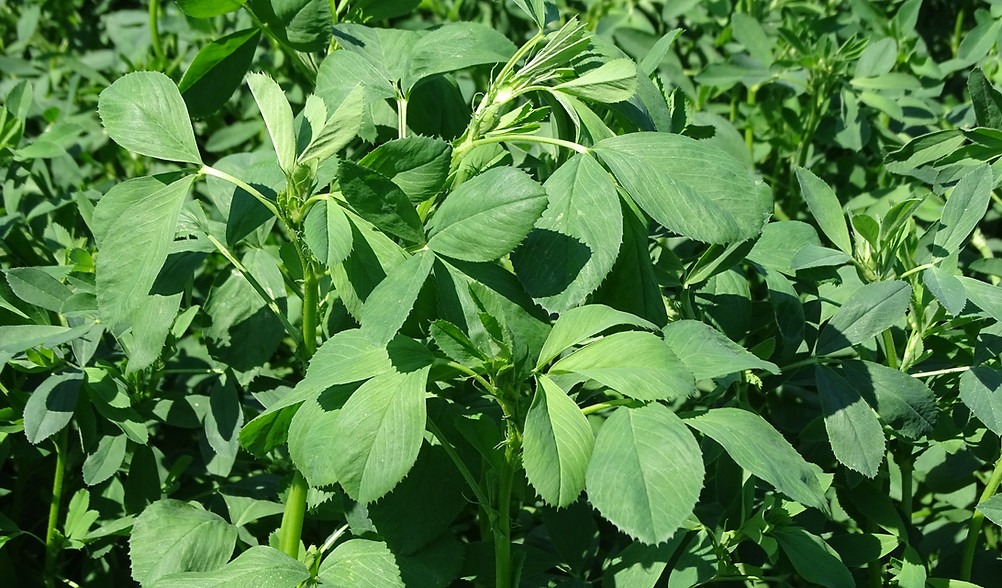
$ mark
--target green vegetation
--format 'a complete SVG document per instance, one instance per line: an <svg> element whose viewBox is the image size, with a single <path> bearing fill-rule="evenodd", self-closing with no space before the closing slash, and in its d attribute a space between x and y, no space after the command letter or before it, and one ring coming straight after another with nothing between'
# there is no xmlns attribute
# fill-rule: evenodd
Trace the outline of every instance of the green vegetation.
<svg viewBox="0 0 1002 588"><path fill-rule="evenodd" d="M993 1L510 0L154 0L138 9L109 2L0 0L0 395L0 578L17 586L237 587L664 586L988 587L1002 572L1002 443L1002 199L1001 2Z"/></svg>

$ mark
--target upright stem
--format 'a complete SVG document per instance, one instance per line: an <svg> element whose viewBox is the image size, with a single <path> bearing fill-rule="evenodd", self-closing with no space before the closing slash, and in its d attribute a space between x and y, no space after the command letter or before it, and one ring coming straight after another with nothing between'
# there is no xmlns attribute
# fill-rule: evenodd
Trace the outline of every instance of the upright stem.
<svg viewBox="0 0 1002 588"><path fill-rule="evenodd" d="M150 0L149 7L149 25L152 49L156 57L161 64L166 64L166 57L161 43L158 25L159 11L159 4L160 0Z"/></svg>
<svg viewBox="0 0 1002 588"><path fill-rule="evenodd" d="M305 514L308 485L302 473L296 470L286 498L286 502L279 534L279 550L293 558L298 559L299 555L299 547Z"/></svg>
<svg viewBox="0 0 1002 588"><path fill-rule="evenodd" d="M516 468L517 451L510 447L506 451L504 466L499 478L496 513L497 517L493 526L493 536L495 551L495 584L496 588L512 588L511 541L511 498L513 481Z"/></svg>
<svg viewBox="0 0 1002 588"><path fill-rule="evenodd" d="M963 550L961 564L960 580L969 581L971 576L975 551L983 522L984 516L982 512L975 509L969 524L968 533ZM978 501L979 505L995 495L1002 480L1002 456L996 463L992 475Z"/></svg>
<svg viewBox="0 0 1002 588"><path fill-rule="evenodd" d="M312 260L307 254L302 255L304 276L303 291L303 351L304 361L309 361L315 352L318 329L319 299L318 286L318 280Z"/></svg>
<svg viewBox="0 0 1002 588"><path fill-rule="evenodd" d="M408 99L400 95L397 99L398 131L398 138L403 139L407 137L407 115Z"/></svg>
<svg viewBox="0 0 1002 588"><path fill-rule="evenodd" d="M45 585L50 588L55 586L55 576L57 560L60 548L56 535L56 528L58 523L63 490L63 485L65 473L65 455L68 438L68 427L65 427L57 436L55 440L56 466L54 474L45 541L46 550L45 555Z"/></svg>

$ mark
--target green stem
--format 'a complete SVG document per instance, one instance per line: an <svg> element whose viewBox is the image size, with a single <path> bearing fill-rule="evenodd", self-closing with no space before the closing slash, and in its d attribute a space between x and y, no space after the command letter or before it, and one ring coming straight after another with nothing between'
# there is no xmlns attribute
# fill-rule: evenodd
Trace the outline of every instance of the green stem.
<svg viewBox="0 0 1002 588"><path fill-rule="evenodd" d="M276 301L272 297L235 255L222 243L212 235L207 233L206 237L220 252L244 277L266 304L269 309L278 319L282 324L286 331L293 339L298 341L300 338L300 333L291 323L278 306Z"/></svg>
<svg viewBox="0 0 1002 588"><path fill-rule="evenodd" d="M213 176L228 182L242 189L250 194L260 202L277 218L284 223L281 216L274 203L265 197L261 192L239 179L227 173L207 165L199 170L199 174Z"/></svg>
<svg viewBox="0 0 1002 588"><path fill-rule="evenodd" d="M68 439L68 425L56 436L55 443L56 461L45 540L45 585L50 588L55 586L56 576L57 559L61 546L56 534L56 529L59 519L65 473L65 456Z"/></svg>
<svg viewBox="0 0 1002 588"><path fill-rule="evenodd" d="M586 154L590 152L589 148L574 142L556 138L539 135L504 134L475 140L469 142L466 151L478 146L497 143L508 142L536 143L553 145L570 149L578 153Z"/></svg>
<svg viewBox="0 0 1002 588"><path fill-rule="evenodd" d="M309 253L302 250L302 243L297 246L299 250L304 273L303 292L303 355L304 361L308 362L315 352L318 332L319 299L318 286L318 280L313 261Z"/></svg>
<svg viewBox="0 0 1002 588"><path fill-rule="evenodd" d="M479 374L467 367L457 362L449 361L446 365L449 367L467 375L471 377L487 390L491 394L496 397L499 397L498 390L488 381Z"/></svg>
<svg viewBox="0 0 1002 588"><path fill-rule="evenodd" d="M287 494L285 508L279 533L279 550L295 559L299 558L299 548L306 508L308 485L302 473L297 470L294 475Z"/></svg>
<svg viewBox="0 0 1002 588"><path fill-rule="evenodd" d="M482 507L486 509L491 508L489 499L456 450L448 440L437 425L430 416L426 418L426 423L429 430L438 441L448 456L453 462L466 482L473 492L477 500Z"/></svg>
<svg viewBox="0 0 1002 588"><path fill-rule="evenodd" d="M161 43L158 25L159 13L159 0L150 0L149 9L149 25L152 49L156 57L161 64L166 64L167 59Z"/></svg>
<svg viewBox="0 0 1002 588"><path fill-rule="evenodd" d="M960 367L943 369L911 374L912 377L917 378L922 378L948 374L965 372L972 368L969 366L962 366Z"/></svg>
<svg viewBox="0 0 1002 588"><path fill-rule="evenodd" d="M898 276L899 279L903 279L912 275L933 267L935 267L935 263L926 263L910 269L906 271Z"/></svg>
<svg viewBox="0 0 1002 588"><path fill-rule="evenodd" d="M493 525L493 538L495 550L495 588L509 588L513 587L512 580L511 549L511 507L513 482L517 464L517 451L510 439L506 452L504 465L499 480L496 511L497 515Z"/></svg>
<svg viewBox="0 0 1002 588"><path fill-rule="evenodd" d="M896 370L899 368L899 364L895 345L891 331L889 329L882 332L882 339L888 367Z"/></svg>
<svg viewBox="0 0 1002 588"><path fill-rule="evenodd" d="M980 511L975 509L971 517L968 529L968 534L963 549L961 565L960 580L969 581L971 576L975 551L985 515ZM995 495L1002 480L1002 456L996 462L992 475L978 501L978 506Z"/></svg>
<svg viewBox="0 0 1002 588"><path fill-rule="evenodd" d="M581 408L582 413L587 416L613 407L633 404L637 401L627 398L623 398L599 403Z"/></svg>
<svg viewBox="0 0 1002 588"><path fill-rule="evenodd" d="M901 476L900 478L901 490L901 502L905 525L910 528L912 519L913 493L913 482L912 478L913 468L913 461L912 448L899 440L899 450L896 455Z"/></svg>
<svg viewBox="0 0 1002 588"><path fill-rule="evenodd" d="M402 96L398 96L397 100L398 130L398 138L403 139L407 137L407 115L408 99Z"/></svg>

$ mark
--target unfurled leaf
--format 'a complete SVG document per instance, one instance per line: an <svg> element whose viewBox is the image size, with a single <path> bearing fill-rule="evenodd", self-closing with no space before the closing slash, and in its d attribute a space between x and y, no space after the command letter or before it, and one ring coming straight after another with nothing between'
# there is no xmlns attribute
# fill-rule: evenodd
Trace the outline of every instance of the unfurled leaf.
<svg viewBox="0 0 1002 588"><path fill-rule="evenodd" d="M431 75L454 71L480 65L506 62L517 49L503 34L492 28L483 24L468 22L447 23L424 35L412 45L409 51L406 71L402 77L404 95L409 95L414 86L422 79Z"/></svg>
<svg viewBox="0 0 1002 588"><path fill-rule="evenodd" d="M523 437L523 461L527 478L542 498L549 504L561 507L568 506L576 500L585 486L585 475L594 442L594 434L587 419L578 407L559 386L547 377L540 375L537 380L537 387L533 401L527 413Z"/></svg>
<svg viewBox="0 0 1002 588"><path fill-rule="evenodd" d="M764 370L775 375L779 374L779 368L775 364L760 359L716 330L698 321L690 320L683 320L670 323L664 329L665 341L675 354L694 375L697 381L720 377L730 374L752 369Z"/></svg>
<svg viewBox="0 0 1002 588"><path fill-rule="evenodd" d="M525 173L512 167L502 167L491 169L463 184L449 195L428 224L428 247L437 253L460 260L478 262L493 261L512 251L527 235L546 207L548 200L545 190Z"/></svg>
<svg viewBox="0 0 1002 588"><path fill-rule="evenodd" d="M863 342L894 325L903 318L910 301L910 287L905 281L893 280L868 284L858 289L839 309L821 332L816 351L820 355L826 355Z"/></svg>
<svg viewBox="0 0 1002 588"><path fill-rule="evenodd" d="M320 51L328 46L331 35L330 25L332 21L331 7L328 0L245 0L248 7L270 32L284 44L297 51L310 52Z"/></svg>
<svg viewBox="0 0 1002 588"><path fill-rule="evenodd" d="M97 485L111 478L121 467L126 455L128 439L126 435L109 435L101 438L96 447L87 457L83 464L82 471L84 482L89 486Z"/></svg>
<svg viewBox="0 0 1002 588"><path fill-rule="evenodd" d="M967 294L963 284L957 277L936 266L924 270L922 275L924 284L950 314L956 316L962 313L967 301Z"/></svg>
<svg viewBox="0 0 1002 588"><path fill-rule="evenodd" d="M178 6L183 12L189 16L202 19L206 18L210 18L238 10L244 4L244 0L175 0Z"/></svg>
<svg viewBox="0 0 1002 588"><path fill-rule="evenodd" d="M36 444L58 432L68 425L75 411L84 374L78 371L60 374L52 374L33 391L24 408L23 419L25 435L30 443Z"/></svg>
<svg viewBox="0 0 1002 588"><path fill-rule="evenodd" d="M363 333L373 342L378 345L384 345L392 339L408 317L429 274L436 258L429 250L422 250L391 270L387 276L372 292L366 300L362 309L360 324Z"/></svg>
<svg viewBox="0 0 1002 588"><path fill-rule="evenodd" d="M814 218L823 232L840 250L848 255L852 255L852 246L841 205L833 190L822 180L806 169L797 167L796 174L803 195Z"/></svg>
<svg viewBox="0 0 1002 588"><path fill-rule="evenodd" d="M352 539L339 545L324 559L319 568L318 577L321 586L328 586L332 588L401 588L405 587L396 558L384 542L365 539Z"/></svg>
<svg viewBox="0 0 1002 588"><path fill-rule="evenodd" d="M353 246L351 225L340 206L332 200L322 200L314 205L308 213L304 223L304 239L316 258L328 267L332 267L344 261L350 254Z"/></svg>
<svg viewBox="0 0 1002 588"><path fill-rule="evenodd" d="M885 441L882 428L873 410L854 387L837 373L825 366L816 366L815 373L825 425L834 454L840 463L870 478L875 477L884 458Z"/></svg>
<svg viewBox="0 0 1002 588"><path fill-rule="evenodd" d="M554 359L563 351L591 337L615 326L626 325L636 326L653 331L657 331L657 326L639 317L599 304L592 304L571 309L561 315L550 332L540 352L537 369Z"/></svg>
<svg viewBox="0 0 1002 588"><path fill-rule="evenodd" d="M579 304L602 283L614 265L623 238L622 215L619 198L610 177L592 157L578 154L559 168L544 184L550 203L524 243L512 253L512 261L516 274L534 300L550 312L562 312Z"/></svg>
<svg viewBox="0 0 1002 588"><path fill-rule="evenodd" d="M237 588L249 586L256 588L287 588L300 585L312 577L306 565L272 547L257 545L247 550L221 568L208 572L193 572L173 574L162 577L152 584L150 588Z"/></svg>
<svg viewBox="0 0 1002 588"><path fill-rule="evenodd" d="M160 159L202 165L201 159L187 111L180 92L172 80L160 72L142 71L124 75L103 91L99 99L98 110L105 128L114 141L124 148L139 154Z"/></svg>
<svg viewBox="0 0 1002 588"><path fill-rule="evenodd" d="M132 577L143 586L148 585L171 573L211 571L222 567L228 560L234 548L237 535L237 529L218 516L199 507L178 500L164 499L151 505L136 519L130 538L130 557L132 565Z"/></svg>
<svg viewBox="0 0 1002 588"><path fill-rule="evenodd" d="M100 201L94 212L94 231L100 251L96 280L98 304L102 320L113 328L119 329L134 322L133 314L142 308L144 299L149 295L168 256L183 203L194 179L191 175L169 183L169 177L154 176L128 180L113 187Z"/></svg>
<svg viewBox="0 0 1002 588"><path fill-rule="evenodd" d="M817 478L811 467L779 432L760 416L751 412L735 408L715 408L702 415L684 420L687 424L719 443L737 464L755 476L773 485L776 489L802 504L827 512L829 508Z"/></svg>
<svg viewBox="0 0 1002 588"><path fill-rule="evenodd" d="M295 171L296 155L296 142L293 127L293 116L291 107L282 88L271 78L265 74L252 72L246 75L247 82L265 122L281 168L289 176Z"/></svg>
<svg viewBox="0 0 1002 588"><path fill-rule="evenodd" d="M987 209L994 184L993 171L987 164L983 164L962 178L953 189L938 222L938 230L935 236L933 254L938 258L946 257L956 252L982 219Z"/></svg>
<svg viewBox="0 0 1002 588"><path fill-rule="evenodd" d="M589 501L621 530L644 543L653 544L668 540L692 512L703 484L704 468L699 446L682 421L669 409L659 404L651 404L637 409L618 408L605 422L599 431L587 472L586 485Z"/></svg>
<svg viewBox="0 0 1002 588"><path fill-rule="evenodd" d="M1002 495L996 495L977 505L977 510L981 511L985 516L987 518L998 526L1002 526Z"/></svg>
<svg viewBox="0 0 1002 588"><path fill-rule="evenodd" d="M606 336L557 361L548 371L549 375L573 372L597 381L627 396L642 400L650 400L684 398L694 391L694 381L692 373L678 358L667 344L654 334L643 332L629 331Z"/></svg>
<svg viewBox="0 0 1002 588"><path fill-rule="evenodd" d="M868 361L846 361L834 368L830 368L843 378L868 401L872 403L880 418L899 434L912 439L916 439L931 431L936 421L938 413L935 396L928 386L919 379L895 369Z"/></svg>
<svg viewBox="0 0 1002 588"><path fill-rule="evenodd" d="M22 300L30 304L58 313L67 299L73 295L73 291L51 275L39 267L24 267L22 268L12 268L5 271L6 279L12 291Z"/></svg>
<svg viewBox="0 0 1002 588"><path fill-rule="evenodd" d="M973 414L990 430L997 435L1002 435L1002 373L994 369L983 366L977 366L963 373L960 378L960 397L964 404L968 406Z"/></svg>
<svg viewBox="0 0 1002 588"><path fill-rule="evenodd" d="M358 134L364 119L364 110L365 88L360 84L347 94L330 116L324 120L315 122L316 126L311 129L311 139L298 156L297 163L303 163L312 160L324 162L346 147ZM324 105L322 99L312 96L318 105Z"/></svg>
<svg viewBox="0 0 1002 588"><path fill-rule="evenodd" d="M1002 129L1002 95L988 80L980 68L974 68L969 75L967 86L970 93L977 120L979 126L997 129Z"/></svg>
<svg viewBox="0 0 1002 588"><path fill-rule="evenodd" d="M428 375L428 367L406 373L390 372L373 378L361 386L342 407L333 426L335 434L330 448L334 476L351 498L364 503L375 501L393 489L408 472L415 462L423 440L426 414L425 401L425 387Z"/></svg>
<svg viewBox="0 0 1002 588"><path fill-rule="evenodd" d="M359 216L372 223L381 230L416 244L423 240L422 223L416 211L404 192L390 180L379 173L354 163L346 161L340 164L339 182L345 198Z"/></svg>
<svg viewBox="0 0 1002 588"><path fill-rule="evenodd" d="M769 534L778 541L780 547L790 560L799 575L809 582L829 588L852 588L857 585L848 569L840 559L838 554L819 537L801 528L792 526L772 530Z"/></svg>
<svg viewBox="0 0 1002 588"><path fill-rule="evenodd" d="M406 138L389 141L377 147L360 160L359 164L376 172L389 179L400 188L412 203L419 203L438 194L444 186L448 175L452 151L450 144L439 139L420 136L412 136Z"/></svg>
<svg viewBox="0 0 1002 588"><path fill-rule="evenodd" d="M747 240L758 235L772 211L772 192L762 181L757 179L733 156L708 144L684 136L665 133L634 133L602 140L592 149L640 207L664 227L685 237L708 243L729 243Z"/></svg>
<svg viewBox="0 0 1002 588"><path fill-rule="evenodd" d="M240 85L253 59L261 34L260 29L253 27L232 33L211 42L202 47L178 84L178 88L191 115L197 118L207 116L217 111L225 104Z"/></svg>

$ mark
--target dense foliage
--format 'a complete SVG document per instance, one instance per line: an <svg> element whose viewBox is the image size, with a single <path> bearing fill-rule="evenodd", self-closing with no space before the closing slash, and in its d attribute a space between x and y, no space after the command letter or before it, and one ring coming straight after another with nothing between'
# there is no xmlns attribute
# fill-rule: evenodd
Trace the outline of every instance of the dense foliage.
<svg viewBox="0 0 1002 588"><path fill-rule="evenodd" d="M1001 2L930 0L582 0L154 0L139 7L113 2L0 0L0 265L0 577L13 585L196 587L692 586L701 584L944 587L988 585L998 576L1002 533L1002 415L1002 199Z"/></svg>

